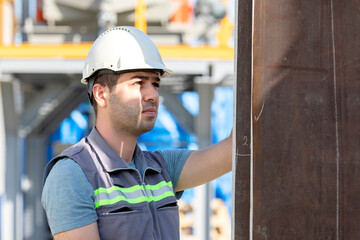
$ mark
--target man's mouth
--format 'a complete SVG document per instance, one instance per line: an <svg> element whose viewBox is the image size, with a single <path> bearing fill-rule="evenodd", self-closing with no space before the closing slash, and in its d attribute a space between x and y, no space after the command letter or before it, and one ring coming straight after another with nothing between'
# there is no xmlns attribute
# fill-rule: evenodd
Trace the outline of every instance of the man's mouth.
<svg viewBox="0 0 360 240"><path fill-rule="evenodd" d="M143 114L147 115L156 116L157 112L157 108L153 107L149 107L142 111Z"/></svg>

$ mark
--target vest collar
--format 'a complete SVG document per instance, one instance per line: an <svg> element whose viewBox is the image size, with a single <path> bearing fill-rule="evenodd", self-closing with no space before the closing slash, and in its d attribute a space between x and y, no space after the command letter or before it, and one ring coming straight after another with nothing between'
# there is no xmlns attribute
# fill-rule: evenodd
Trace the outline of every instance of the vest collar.
<svg viewBox="0 0 360 240"><path fill-rule="evenodd" d="M132 169L106 142L94 126L92 130L87 138L90 144L94 149L104 167L107 172L112 172L117 170L128 169ZM151 168L161 173L160 166L151 162L147 162L142 151L141 150L138 145L136 145L133 160L137 161L135 163L137 167L144 170L148 168Z"/></svg>

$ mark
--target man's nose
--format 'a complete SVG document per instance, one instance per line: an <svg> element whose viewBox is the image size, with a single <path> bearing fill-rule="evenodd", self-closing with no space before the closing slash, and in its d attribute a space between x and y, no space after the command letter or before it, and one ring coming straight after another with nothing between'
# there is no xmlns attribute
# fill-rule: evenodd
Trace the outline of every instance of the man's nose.
<svg viewBox="0 0 360 240"><path fill-rule="evenodd" d="M143 90L143 95L144 101L154 101L154 102L158 101L159 97L158 88L154 86L151 84L146 84L146 86Z"/></svg>

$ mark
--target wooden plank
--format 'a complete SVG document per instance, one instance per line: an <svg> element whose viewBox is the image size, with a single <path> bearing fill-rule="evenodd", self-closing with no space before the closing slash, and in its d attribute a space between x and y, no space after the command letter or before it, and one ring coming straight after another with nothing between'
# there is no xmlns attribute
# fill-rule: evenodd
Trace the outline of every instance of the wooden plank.
<svg viewBox="0 0 360 240"><path fill-rule="evenodd" d="M360 7L360 0L342 1L338 0L333 3L332 10L333 8L334 36L333 40L335 53L335 63L334 70L336 87L337 113L337 126L338 130L336 136L338 140L337 153L339 163L338 182L338 209L339 239L360 239L360 230L357 223L360 223L360 208L358 203L360 202L360 188L358 183L360 180L360 123L360 58L360 31L359 27L360 21L360 17L359 13Z"/></svg>
<svg viewBox="0 0 360 240"><path fill-rule="evenodd" d="M360 239L360 229L357 225L360 219L360 188L358 183L360 179L360 48L360 0L305 1L297 0L272 0L266 1L254 0L253 76L252 107L252 121L253 143L252 158L253 170L251 174L245 172L250 167L239 164L235 166L234 239ZM244 112L241 107L236 106L236 147L241 145L243 122L238 120ZM254 209L250 215L250 234L243 231L242 224L248 216L241 216L249 205L247 199L251 200ZM248 184L248 175L252 176L253 190L250 194L240 185ZM237 90L242 82L242 76L237 74ZM245 92L237 91L237 98ZM237 100L237 104L248 104ZM245 67L237 63L238 68ZM237 59L240 53L236 51Z"/></svg>
<svg viewBox="0 0 360 240"><path fill-rule="evenodd" d="M337 179L336 154L335 105L333 75L333 55L331 39L331 14L329 2L322 1L304 2L292 0L285 4L280 0L273 0L270 2L256 1L255 17L254 60L254 127L254 239L336 239L336 213Z"/></svg>
<svg viewBox="0 0 360 240"><path fill-rule="evenodd" d="M232 230L233 239L249 239L250 200L250 156L251 134L250 130L251 110L251 101L252 49L252 0L238 0L236 3L237 18L236 25L235 69L236 85L234 90L235 94L235 111L236 111L234 123L235 123L234 129L235 137L233 155L233 209L232 213L233 225L233 232Z"/></svg>

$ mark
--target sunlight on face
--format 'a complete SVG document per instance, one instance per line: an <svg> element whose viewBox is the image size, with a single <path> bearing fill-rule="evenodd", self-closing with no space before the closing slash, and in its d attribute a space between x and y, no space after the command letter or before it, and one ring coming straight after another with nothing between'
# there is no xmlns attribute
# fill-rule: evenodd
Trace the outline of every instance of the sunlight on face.
<svg viewBox="0 0 360 240"><path fill-rule="evenodd" d="M139 135L151 130L155 123L158 111L159 101L158 89L160 84L160 80L156 72L140 71L142 72L133 72L121 74L117 85L113 89L110 93L109 98L109 114L113 128L117 131L125 131L129 133Z"/></svg>

